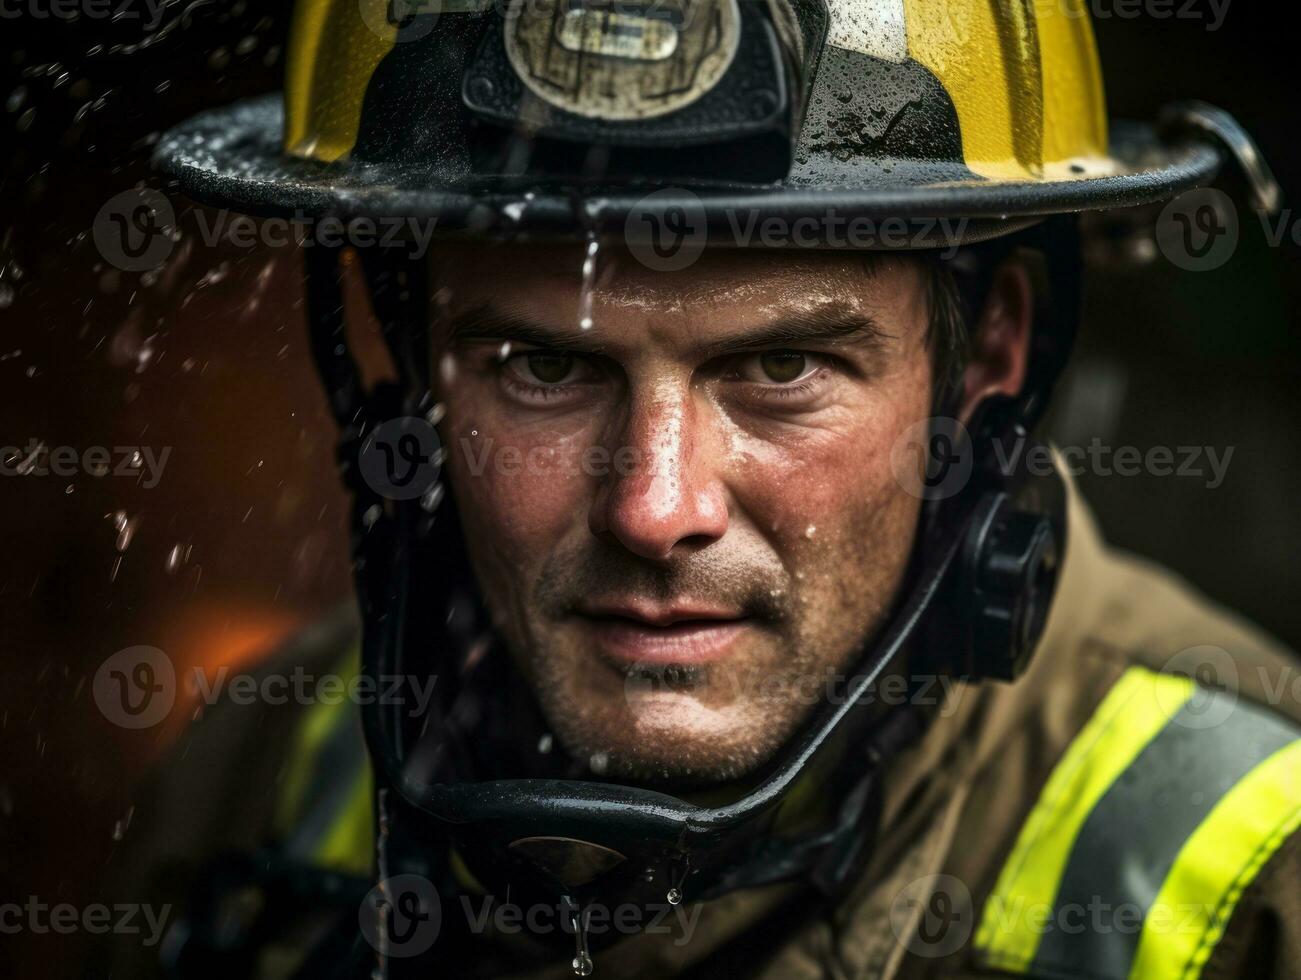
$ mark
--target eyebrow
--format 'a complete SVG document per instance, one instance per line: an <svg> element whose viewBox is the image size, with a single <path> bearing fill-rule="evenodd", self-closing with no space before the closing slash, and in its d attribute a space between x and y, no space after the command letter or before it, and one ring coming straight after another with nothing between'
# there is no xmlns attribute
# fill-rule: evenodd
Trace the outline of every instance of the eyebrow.
<svg viewBox="0 0 1301 980"><path fill-rule="evenodd" d="M695 355L708 359L732 353L816 343L863 346L878 350L894 338L869 316L842 306L832 305L785 313L775 320L752 329L743 329L727 337L709 341L694 350ZM445 320L449 345L486 342L515 342L575 353L606 354L609 346L601 342L599 331L549 327L522 315L501 310L488 301Z"/></svg>

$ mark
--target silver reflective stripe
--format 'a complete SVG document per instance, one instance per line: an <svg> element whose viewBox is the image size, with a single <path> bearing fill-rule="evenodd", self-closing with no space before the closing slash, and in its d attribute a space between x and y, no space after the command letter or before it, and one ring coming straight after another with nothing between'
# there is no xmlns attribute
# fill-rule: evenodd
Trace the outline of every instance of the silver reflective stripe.
<svg viewBox="0 0 1301 980"><path fill-rule="evenodd" d="M828 0L830 19L827 43L833 46L901 64L908 56L904 0Z"/></svg>
<svg viewBox="0 0 1301 980"><path fill-rule="evenodd" d="M1054 901L1049 930L1043 935L1028 973L1033 976L1084 976L1121 980L1128 977L1145 919L1183 845L1217 803L1254 767L1299 736L1296 728L1274 714L1239 700L1220 723L1206 726L1206 703L1223 697L1202 692L1182 707L1115 781L1089 815L1075 840Z"/></svg>

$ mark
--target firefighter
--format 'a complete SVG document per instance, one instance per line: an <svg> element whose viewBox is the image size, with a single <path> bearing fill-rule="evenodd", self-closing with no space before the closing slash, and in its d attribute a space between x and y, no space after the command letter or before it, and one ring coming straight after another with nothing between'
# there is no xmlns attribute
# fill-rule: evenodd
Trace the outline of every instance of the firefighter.
<svg viewBox="0 0 1301 980"><path fill-rule="evenodd" d="M1226 114L1202 104L1173 105L1154 126L1108 124L1091 29L1082 2L824 0L387 4L380 0L299 0L284 94L202 114L163 137L156 160L183 193L260 215L308 215L322 232L304 253L311 345L340 434L340 469L351 495L360 616L321 625L263 668L357 677L353 698L208 710L137 813L121 863L187 911L164 943L163 962L181 976L892 977L1007 975L1078 978L1291 976L1301 960L1301 707L1288 685L1292 656L1164 571L1108 549L1061 464L1031 437L1072 346L1080 282L1077 214L1160 203L1236 165L1263 209L1277 205L1277 190L1246 136ZM366 385L354 359L342 297L347 230L359 221L435 231L353 248L393 365L392 380Z"/></svg>

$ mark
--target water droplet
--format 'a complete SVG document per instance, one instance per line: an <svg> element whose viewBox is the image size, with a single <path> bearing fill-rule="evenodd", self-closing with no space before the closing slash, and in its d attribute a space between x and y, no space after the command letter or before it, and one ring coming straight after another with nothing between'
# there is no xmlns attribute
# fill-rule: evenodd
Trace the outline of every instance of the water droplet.
<svg viewBox="0 0 1301 980"><path fill-rule="evenodd" d="M124 511L119 511L115 513L114 526L118 533L114 544L118 552L125 552L130 546L139 523L139 518L128 518Z"/></svg>
<svg viewBox="0 0 1301 980"><path fill-rule="evenodd" d="M181 564L182 556L182 544L176 543L169 552L165 564L165 569L168 574L174 574Z"/></svg>
<svg viewBox="0 0 1301 980"><path fill-rule="evenodd" d="M586 254L582 269L582 280L579 303L579 328L588 331L593 325L592 311L597 262L600 246L598 235L592 230L589 235Z"/></svg>
<svg viewBox="0 0 1301 980"><path fill-rule="evenodd" d="M23 476L31 474L34 470L38 461L46 448L44 442L36 442L31 448L29 454L18 462L15 468L18 475Z"/></svg>
<svg viewBox="0 0 1301 980"><path fill-rule="evenodd" d="M446 385L450 385L455 382L457 373L457 367L455 357L450 353L444 353L440 359L439 364L439 371L442 382Z"/></svg>
<svg viewBox="0 0 1301 980"><path fill-rule="evenodd" d="M553 736L549 733L544 733L539 739L537 745L537 751L541 754L549 754L553 747Z"/></svg>
<svg viewBox="0 0 1301 980"><path fill-rule="evenodd" d="M589 954L584 953L576 956L570 962L576 976L588 976L592 974L594 969L594 964Z"/></svg>
<svg viewBox="0 0 1301 980"><path fill-rule="evenodd" d="M436 483L420 497L420 505L423 510L428 513L432 513L436 511L444 496L444 491L442 483Z"/></svg>
<svg viewBox="0 0 1301 980"><path fill-rule="evenodd" d="M682 899L682 894L678 888L671 888L666 895L666 899L670 905L675 906L679 905Z"/></svg>

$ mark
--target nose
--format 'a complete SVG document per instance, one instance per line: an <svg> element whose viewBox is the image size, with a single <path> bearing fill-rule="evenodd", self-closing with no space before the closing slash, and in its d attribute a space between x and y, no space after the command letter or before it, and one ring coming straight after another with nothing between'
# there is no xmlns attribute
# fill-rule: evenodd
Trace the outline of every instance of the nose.
<svg viewBox="0 0 1301 980"><path fill-rule="evenodd" d="M589 514L589 528L599 536L611 537L632 553L655 561L670 558L676 548L701 548L723 536L728 526L727 495L715 462L721 454L711 451L708 410L697 406L690 391L660 392L632 406L610 449L611 468L599 487Z"/></svg>

